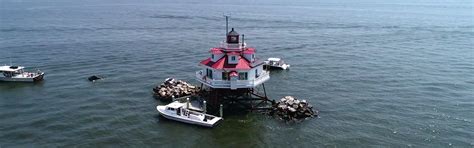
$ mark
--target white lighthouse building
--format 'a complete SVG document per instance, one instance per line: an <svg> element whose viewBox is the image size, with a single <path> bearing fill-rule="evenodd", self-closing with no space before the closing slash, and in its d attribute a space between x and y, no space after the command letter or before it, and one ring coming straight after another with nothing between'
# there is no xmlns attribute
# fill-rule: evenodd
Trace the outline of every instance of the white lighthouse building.
<svg viewBox="0 0 474 148"><path fill-rule="evenodd" d="M218 89L229 89L233 90L243 88L254 88L259 85L262 84L270 79L269 72L263 69L264 62L256 58L256 48L247 47L244 41L244 35L242 35L242 40L240 40L240 35L233 29L228 33L225 41L221 43L220 47L211 48L209 52L210 53L210 57L200 62L199 66L203 69L196 72L196 79L203 84L211 88Z"/></svg>

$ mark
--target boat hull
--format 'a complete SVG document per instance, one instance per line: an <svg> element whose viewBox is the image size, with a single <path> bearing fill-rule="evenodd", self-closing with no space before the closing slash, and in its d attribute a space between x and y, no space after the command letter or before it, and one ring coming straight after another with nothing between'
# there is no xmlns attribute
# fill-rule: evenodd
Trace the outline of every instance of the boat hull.
<svg viewBox="0 0 474 148"><path fill-rule="evenodd" d="M199 121L187 119L186 118L182 116L178 116L169 112L164 109L167 107L163 106L157 106L157 109L160 114L161 115L166 118L170 120L173 120L190 124L192 124L207 127L213 128L217 124L219 120L213 123L203 122L205 121Z"/></svg>
<svg viewBox="0 0 474 148"><path fill-rule="evenodd" d="M42 81L44 77L44 73L41 73L41 74L34 78L33 79L34 82Z"/></svg>
<svg viewBox="0 0 474 148"><path fill-rule="evenodd" d="M276 66L268 65L264 65L265 68L270 69L280 69L285 70L289 68L291 66L289 65Z"/></svg>
<svg viewBox="0 0 474 148"><path fill-rule="evenodd" d="M9 82L35 82L42 81L44 76L44 73L42 73L40 74L35 77L0 77L0 81Z"/></svg>

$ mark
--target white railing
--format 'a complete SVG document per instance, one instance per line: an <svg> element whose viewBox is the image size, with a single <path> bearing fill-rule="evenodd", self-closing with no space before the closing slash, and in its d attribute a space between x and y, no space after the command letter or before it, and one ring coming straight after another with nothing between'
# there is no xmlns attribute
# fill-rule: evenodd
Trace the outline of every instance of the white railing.
<svg viewBox="0 0 474 148"><path fill-rule="evenodd" d="M231 85L239 87L254 87L261 84L262 83L269 79L269 72L265 71L262 73L261 73L259 77L253 80L242 80L230 81Z"/></svg>
<svg viewBox="0 0 474 148"><path fill-rule="evenodd" d="M206 76L202 70L196 72L196 76L197 80L206 85L218 88L228 88L230 87L230 83L228 81L220 80L215 80L210 78Z"/></svg>
<svg viewBox="0 0 474 148"><path fill-rule="evenodd" d="M205 75L204 74L202 70L196 72L196 76L197 80L204 84L214 88L229 88L233 89L240 88L246 88L255 87L263 83L268 80L269 80L270 76L268 71L263 71L265 72L261 73L259 77L253 80L238 80L234 81L226 80L217 80L211 79Z"/></svg>
<svg viewBox="0 0 474 148"><path fill-rule="evenodd" d="M245 42L243 46L242 47L242 42L240 42L237 44L229 44L224 41L225 42L221 42L219 46L219 47L232 50L232 49L239 50L246 47L246 43Z"/></svg>

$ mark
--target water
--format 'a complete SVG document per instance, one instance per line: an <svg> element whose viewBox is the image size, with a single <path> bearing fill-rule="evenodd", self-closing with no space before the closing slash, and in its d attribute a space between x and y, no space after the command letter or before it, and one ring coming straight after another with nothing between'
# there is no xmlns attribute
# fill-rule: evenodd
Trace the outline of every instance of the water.
<svg viewBox="0 0 474 148"><path fill-rule="evenodd" d="M474 23L473 2L468 0L447 1L407 0L396 2L385 2L372 0L356 1L246 1L156 1L152 0L130 1L71 1L54 1L0 0L0 63L12 63L38 68L46 72L45 82L35 84L0 83L0 147L29 146L51 147L58 146L77 146L86 147L113 146L206 147L308 147L321 146L334 147L371 146L414 147L474 147L474 117ZM207 129L174 122L159 117L155 106L162 103L152 98L151 88L168 77L174 77L198 84L193 78L199 61L209 56L207 51L224 39L225 27L223 14L231 14L230 26L245 34L248 45L256 47L259 58L282 57L293 66L290 71L272 72L270 81L266 83L268 94L272 99L278 99L286 95L292 95L307 100L320 110L321 117L296 124L288 124L257 113L242 115L228 115L223 123L215 129ZM94 83L87 82L87 77L95 74L105 75L107 79Z"/></svg>

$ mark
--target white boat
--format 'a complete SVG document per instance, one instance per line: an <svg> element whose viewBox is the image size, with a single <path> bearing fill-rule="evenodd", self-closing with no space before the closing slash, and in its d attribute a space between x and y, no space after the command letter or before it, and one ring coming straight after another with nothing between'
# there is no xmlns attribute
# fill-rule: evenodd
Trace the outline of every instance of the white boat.
<svg viewBox="0 0 474 148"><path fill-rule="evenodd" d="M20 82L34 82L43 80L44 72L39 71L39 70L36 72L28 72L24 71L24 67L18 66L0 66L0 73L2 73L0 76L0 81Z"/></svg>
<svg viewBox="0 0 474 148"><path fill-rule="evenodd" d="M167 105L159 105L156 107L159 113L163 116L168 119L182 122L192 124L208 127L214 127L222 118L199 112L193 111L189 109L186 108L186 103L180 103L178 100Z"/></svg>
<svg viewBox="0 0 474 148"><path fill-rule="evenodd" d="M268 68L280 68L284 70L288 69L290 66L290 65L285 63L282 59L278 58L268 58L265 62L265 63L264 67L265 66Z"/></svg>

